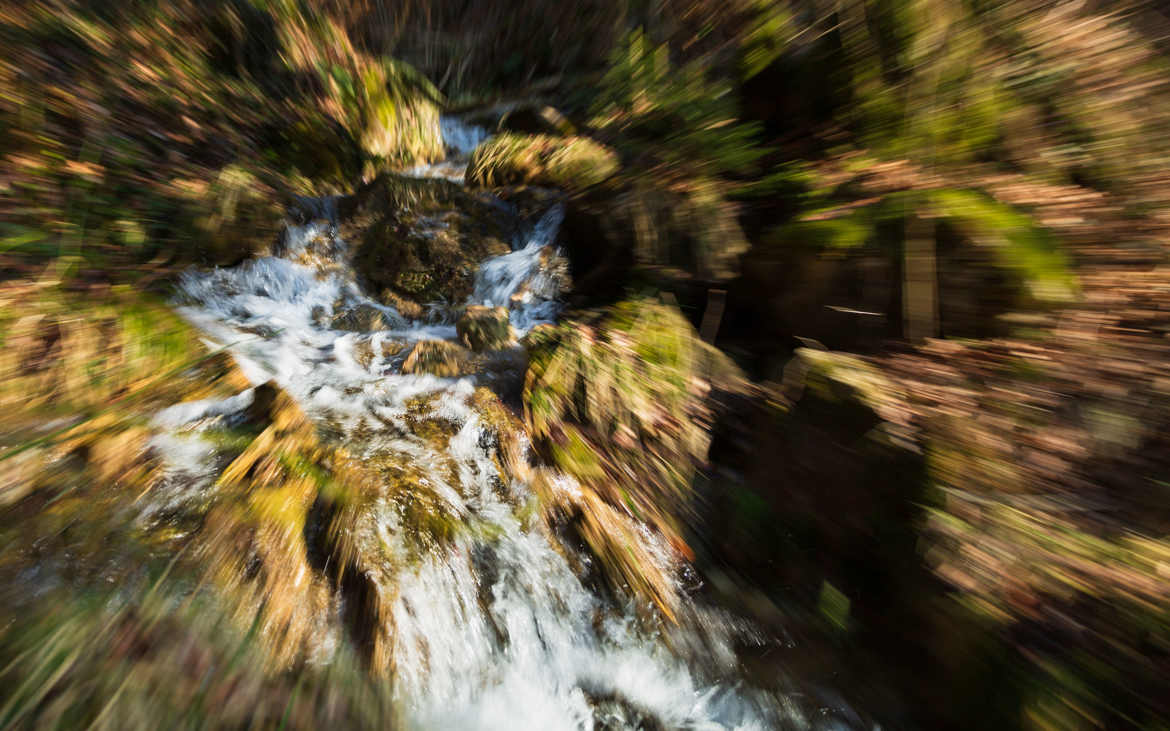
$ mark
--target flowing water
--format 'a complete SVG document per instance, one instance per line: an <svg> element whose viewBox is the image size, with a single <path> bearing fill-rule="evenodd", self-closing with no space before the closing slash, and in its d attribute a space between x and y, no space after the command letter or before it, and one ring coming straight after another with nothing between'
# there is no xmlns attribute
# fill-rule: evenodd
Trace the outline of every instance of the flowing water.
<svg viewBox="0 0 1170 731"><path fill-rule="evenodd" d="M284 258L259 258L235 268L189 274L183 282L184 312L215 344L228 344L248 378L257 384L274 378L318 424L363 462L392 459L416 469L431 506L460 525L449 541L419 550L401 508L389 500L375 506L370 529L396 565L391 615L394 692L410 727L433 729L568 729L627 728L761 729L802 725L783 699L745 687L737 678L730 623L696 609L684 627L655 631L632 610L583 586L570 560L584 561L529 518L533 489L519 477L504 485L492 460L490 433L472 403L476 377L448 378L400 373L402 355L382 344L455 338L455 328L440 315L426 322L410 321L362 294L348 266L344 242L333 237L331 225L319 222L288 230ZM507 306L518 334L557 316L559 278L550 273L547 246L554 242L563 211L557 205L548 210L509 254L483 261L470 303ZM175 473L187 476L187 485L209 485L206 449L179 442L160 445ZM181 405L158 415L160 425L174 427L246 407L249 391L231 401ZM377 307L387 328L373 333L335 331L328 323L338 308ZM443 127L455 157L463 157L484 134L447 119ZM331 239L333 267L326 270L294 260L309 240ZM406 420L421 418L455 425L454 435L441 444L415 435ZM461 178L460 162L412 172ZM647 530L645 539L665 562L673 559ZM327 662L332 639L322 637L321 662Z"/></svg>

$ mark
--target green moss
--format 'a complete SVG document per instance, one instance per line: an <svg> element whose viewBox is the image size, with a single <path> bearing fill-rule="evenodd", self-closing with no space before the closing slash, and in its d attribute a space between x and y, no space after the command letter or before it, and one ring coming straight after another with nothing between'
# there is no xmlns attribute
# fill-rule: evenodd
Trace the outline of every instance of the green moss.
<svg viewBox="0 0 1170 731"><path fill-rule="evenodd" d="M578 431L570 429L566 433L564 445L553 445L552 452L555 464L562 470L573 475L580 480L591 480L604 478L605 473L598 455L594 453L592 448L584 439Z"/></svg>
<svg viewBox="0 0 1170 731"><path fill-rule="evenodd" d="M207 729L228 726L309 728L332 723L364 725L386 725L389 699L378 683L361 673L359 660L343 647L336 662L325 668L306 667L295 673L273 673L267 668L264 649L247 630L236 627L222 603L207 591L191 592L192 579L181 567L151 566L146 580L140 578L121 584L116 592L95 582L60 589L38 598L19 612L7 607L2 619L8 629L0 638L0 720L13 728L80 727L112 722L125 727L163 726Z"/></svg>
<svg viewBox="0 0 1170 731"><path fill-rule="evenodd" d="M442 96L425 78L404 62L387 59L379 63L373 63L359 71L360 81L346 85L333 84L346 90L342 97L352 108L353 119L359 120L360 142L363 151L379 163L399 167L434 161L442 157L444 150L439 123L439 104ZM335 69L334 74L340 76L343 72Z"/></svg>

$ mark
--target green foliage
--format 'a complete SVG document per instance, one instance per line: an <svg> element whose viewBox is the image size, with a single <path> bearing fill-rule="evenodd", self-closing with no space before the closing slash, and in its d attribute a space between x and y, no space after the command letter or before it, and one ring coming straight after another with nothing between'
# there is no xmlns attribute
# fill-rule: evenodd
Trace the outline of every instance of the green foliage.
<svg viewBox="0 0 1170 731"><path fill-rule="evenodd" d="M788 47L788 43L797 31L790 9L782 4L768 0L754 0L751 4L752 19L747 30L743 32L738 44L739 50L740 78L745 81L759 74L778 59Z"/></svg>
<svg viewBox="0 0 1170 731"><path fill-rule="evenodd" d="M841 5L839 33L843 66L838 78L848 92L839 120L848 123L857 142L890 157L906 157L924 164L944 166L978 163L1006 164L1061 182L1075 181L1111 189L1142 184L1143 176L1167 158L1162 132L1170 116L1170 85L1159 70L1155 47L1124 14L1099 14L1070 5L1045 13L1020 11L1013 3L968 3L957 0L915 0L866 3L852 0Z"/></svg>
<svg viewBox="0 0 1170 731"><path fill-rule="evenodd" d="M808 214L801 220L785 225L774 234L776 241L821 252L854 249L864 246L886 247L892 254L901 256L906 222L912 216L951 224L963 238L965 245L987 248L1001 269L1022 281L1033 301L1054 303L1070 301L1077 292L1076 281L1066 257L1057 245L1052 235L1026 214L979 191L964 189L937 189L894 193L846 211L831 207ZM890 236L890 231L900 232L895 236Z"/></svg>
<svg viewBox="0 0 1170 731"><path fill-rule="evenodd" d="M1051 235L1026 215L981 193L969 190L943 189L929 192L926 197L926 203L933 208L936 214L958 225L968 237L977 242L990 244L994 255L1003 268L1021 276L1030 288L1030 294L1038 301L1058 302L1069 301L1076 292L1076 283L1065 256L1057 247Z"/></svg>
<svg viewBox="0 0 1170 731"><path fill-rule="evenodd" d="M300 2L250 3L239 0L215 0L209 3L134 3L113 12L91 3L67 3L52 11L39 3L5 13L7 43L0 53L0 126L4 131L6 223L14 228L0 232L0 256L5 267L17 271L55 261L52 273L62 278L95 273L124 282L162 265L179 269L190 264L229 264L258 251L276 237L286 192L317 194L353 189L367 167L410 165L443 155L437 110L444 99L420 73L400 62L370 57L354 49L341 28L324 13Z"/></svg>
<svg viewBox="0 0 1170 731"><path fill-rule="evenodd" d="M736 90L727 82L710 79L705 68L697 64L673 65L668 46L654 46L641 30L635 30L615 49L592 109L597 125L621 133L623 141L637 150L649 148L657 158L674 170L712 176L748 172L766 151L758 145L759 125L740 122Z"/></svg>
<svg viewBox="0 0 1170 731"><path fill-rule="evenodd" d="M344 649L329 667L307 667L297 674L271 672L264 667L265 656L251 634L232 624L219 601L204 591L192 593L167 568L151 566L152 584L135 579L114 590L96 585L55 591L26 605L31 611L19 612L6 603L2 618L6 629L0 639L0 722L7 728L82 727L155 728L161 726L190 728L255 727L315 728L330 724L377 726L388 723L389 696L383 688L359 671L360 662Z"/></svg>

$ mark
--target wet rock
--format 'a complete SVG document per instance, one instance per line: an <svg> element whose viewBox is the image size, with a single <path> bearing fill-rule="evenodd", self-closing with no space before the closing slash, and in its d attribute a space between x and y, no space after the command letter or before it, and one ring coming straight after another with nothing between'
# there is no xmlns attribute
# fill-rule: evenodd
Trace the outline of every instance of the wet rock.
<svg viewBox="0 0 1170 731"><path fill-rule="evenodd" d="M472 359L471 366L477 377L477 383L488 386L511 404L519 401L528 364L528 358L525 349L513 347L506 347L501 349L486 351Z"/></svg>
<svg viewBox="0 0 1170 731"><path fill-rule="evenodd" d="M347 554L343 530L332 532L318 523L328 523L330 518L322 503L335 503L334 509L360 496L366 483L345 452L322 445L311 422L288 394L271 381L256 387L246 422L255 436L221 473L216 482L220 499L209 513L198 536L199 550L205 562L208 579L217 587L243 623L251 623L270 646L279 666L303 659L337 613L337 599L333 589L334 577L327 575L316 555L338 556ZM324 495L320 475L329 475L330 492ZM310 546L310 540L323 544Z"/></svg>
<svg viewBox="0 0 1170 731"><path fill-rule="evenodd" d="M472 305L466 308L456 323L457 336L465 346L476 352L503 348L513 339L507 308Z"/></svg>
<svg viewBox="0 0 1170 731"><path fill-rule="evenodd" d="M510 299L514 305L526 302L532 298L545 299L554 299L561 293L570 291L572 284L568 260L554 246L546 245L539 250L539 267L532 277L522 283Z"/></svg>
<svg viewBox="0 0 1170 731"><path fill-rule="evenodd" d="M332 329L353 332L368 332L386 329L386 323L382 311L370 304L360 304L334 316L331 322Z"/></svg>
<svg viewBox="0 0 1170 731"><path fill-rule="evenodd" d="M428 374L443 377L455 377L461 374L466 357L462 348L448 341L438 340L423 340L413 345L404 362L401 372L409 374Z"/></svg>
<svg viewBox="0 0 1170 731"><path fill-rule="evenodd" d="M391 289L385 288L377 299L387 306L392 307L405 318L414 321L423 320L427 314L427 309L421 303L403 296Z"/></svg>
<svg viewBox="0 0 1170 731"><path fill-rule="evenodd" d="M619 693L610 691L593 692L585 691L584 696L598 718L603 720L604 728L636 728L645 731L665 731L668 727L649 711L639 706Z"/></svg>
<svg viewBox="0 0 1170 731"><path fill-rule="evenodd" d="M244 423L261 429L273 420L278 397L282 392L271 380L255 387L252 391L252 401L241 415Z"/></svg>
<svg viewBox="0 0 1170 731"><path fill-rule="evenodd" d="M312 323L319 327L327 327L330 323L331 319L327 309L321 305L316 305L311 309L310 316Z"/></svg>
<svg viewBox="0 0 1170 731"><path fill-rule="evenodd" d="M353 265L371 291L379 292L382 301L395 306L403 315L413 318L422 317L422 306L437 302L463 302L472 292L476 272L483 260L512 250L507 242L513 235L506 206L490 199L473 195L450 181L385 175L345 204L341 232L345 240L358 243Z"/></svg>
<svg viewBox="0 0 1170 731"><path fill-rule="evenodd" d="M395 356L407 349L408 345L402 341L394 340L383 340L380 345L382 356L387 358Z"/></svg>
<svg viewBox="0 0 1170 731"><path fill-rule="evenodd" d="M498 131L526 134L561 135L569 136L576 133L573 125L560 111L550 105L531 104L516 107L504 113L497 125Z"/></svg>
<svg viewBox="0 0 1170 731"><path fill-rule="evenodd" d="M373 362L375 357L375 352L371 342L368 340L363 340L354 344L353 351L354 360L360 364L364 368L368 369Z"/></svg>

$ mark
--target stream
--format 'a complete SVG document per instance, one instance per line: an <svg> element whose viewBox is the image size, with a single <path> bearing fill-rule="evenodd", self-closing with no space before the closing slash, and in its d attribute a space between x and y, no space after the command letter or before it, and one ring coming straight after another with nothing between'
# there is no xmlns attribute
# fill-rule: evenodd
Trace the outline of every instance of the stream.
<svg viewBox="0 0 1170 731"><path fill-rule="evenodd" d="M289 228L281 256L253 259L235 268L188 273L182 281L180 313L205 332L209 345L227 346L250 381L259 384L274 378L316 424L362 462L394 461L420 474L417 490L426 491L425 505L458 524L449 541L420 546L402 506L389 498L375 504L369 531L396 567L369 580L396 582L389 612L394 695L407 726L422 729L764 729L810 725L785 697L754 689L740 677L733 644L751 629L713 610L694 609L678 627L651 626L634 609L583 584L574 566L589 563L528 516L535 493L523 479L501 480L493 462L489 432L473 403L476 375L453 378L401 374L405 346L423 339L455 340L456 328L442 311L426 321L412 321L363 294L349 263L347 247L327 220ZM517 336L556 318L560 309L559 279L545 271L544 247L554 244L564 209L554 204L513 243L513 252L481 262L470 303L507 307ZM212 489L208 452L189 440L163 439L157 444L173 470L197 489ZM408 173L461 180L467 154L485 134L445 118L442 127L452 158ZM247 390L232 400L178 405L159 414L157 422L175 430L213 414L227 414L245 408L252 398ZM377 309L383 328L370 332L343 331L331 327L339 308ZM454 435L441 444L419 437L406 421L421 419L456 425ZM329 242L328 268L305 263L304 251L323 240ZM322 631L315 661L327 663L340 639L337 632ZM664 562L675 560L648 530L643 537Z"/></svg>

